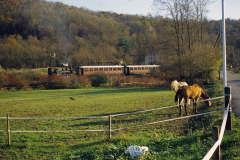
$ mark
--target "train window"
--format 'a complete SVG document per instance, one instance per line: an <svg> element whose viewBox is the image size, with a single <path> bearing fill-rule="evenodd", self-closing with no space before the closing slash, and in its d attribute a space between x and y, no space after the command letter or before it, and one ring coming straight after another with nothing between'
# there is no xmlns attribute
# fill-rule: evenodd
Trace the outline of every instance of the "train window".
<svg viewBox="0 0 240 160"><path fill-rule="evenodd" d="M104 68L104 71L108 71L108 68Z"/></svg>
<svg viewBox="0 0 240 160"><path fill-rule="evenodd" d="M138 67L138 70L141 70L141 67Z"/></svg>
<svg viewBox="0 0 240 160"><path fill-rule="evenodd" d="M147 67L145 67L145 70L149 70L149 68Z"/></svg>
<svg viewBox="0 0 240 160"><path fill-rule="evenodd" d="M142 70L144 70L144 67L142 67Z"/></svg>
<svg viewBox="0 0 240 160"><path fill-rule="evenodd" d="M87 72L88 72L88 68L84 68L84 71Z"/></svg>
<svg viewBox="0 0 240 160"><path fill-rule="evenodd" d="M112 71L112 68L109 68L109 71Z"/></svg>
<svg viewBox="0 0 240 160"><path fill-rule="evenodd" d="M99 71L103 71L103 68L99 68Z"/></svg>
<svg viewBox="0 0 240 160"><path fill-rule="evenodd" d="M123 68L118 68L118 71L121 71L122 69Z"/></svg>
<svg viewBox="0 0 240 160"><path fill-rule="evenodd" d="M117 71L117 68L113 68L114 71Z"/></svg>
<svg viewBox="0 0 240 160"><path fill-rule="evenodd" d="M133 70L132 66L130 69L131 70Z"/></svg>
<svg viewBox="0 0 240 160"><path fill-rule="evenodd" d="M134 67L134 70L137 70L137 67Z"/></svg>
<svg viewBox="0 0 240 160"><path fill-rule="evenodd" d="M90 68L89 71L93 71L93 68Z"/></svg>
<svg viewBox="0 0 240 160"><path fill-rule="evenodd" d="M94 68L94 71L98 71L98 68Z"/></svg>

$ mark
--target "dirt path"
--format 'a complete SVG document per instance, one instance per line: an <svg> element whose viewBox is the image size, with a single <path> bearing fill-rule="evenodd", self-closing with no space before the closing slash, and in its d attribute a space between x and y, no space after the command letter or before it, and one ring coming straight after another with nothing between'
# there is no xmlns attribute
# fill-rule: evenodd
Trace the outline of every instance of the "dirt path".
<svg viewBox="0 0 240 160"><path fill-rule="evenodd" d="M235 74L233 74L229 72L227 72L227 85L230 86L231 86L232 90L232 105L233 111L238 118L240 118L240 76Z"/></svg>

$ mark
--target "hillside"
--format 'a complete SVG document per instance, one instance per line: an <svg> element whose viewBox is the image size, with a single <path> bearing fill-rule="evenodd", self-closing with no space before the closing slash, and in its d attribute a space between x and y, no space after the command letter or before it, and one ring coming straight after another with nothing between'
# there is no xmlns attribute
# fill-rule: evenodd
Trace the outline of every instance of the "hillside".
<svg viewBox="0 0 240 160"><path fill-rule="evenodd" d="M54 3L37 0L24 0L20 1L16 0L1 1L1 12L2 17L0 34L2 38L1 45L11 44L11 51L5 46L6 51L12 52L18 50L19 53L9 53L5 59L1 59L1 65L5 68L21 68L22 66L35 68L54 65L58 65L63 61L71 62L75 65L80 65L113 63L116 64L118 60L124 59L128 63L140 63L144 62L145 55L149 52L146 44L149 43L149 39L155 34L151 23L151 18L126 15L119 15L114 13L102 12L92 12L82 8L71 7L60 3ZM18 54L18 59L13 55ZM52 59L55 54L54 63Z"/></svg>
<svg viewBox="0 0 240 160"><path fill-rule="evenodd" d="M189 58L203 56L208 60L214 58L213 62L209 62L204 59L199 64L197 72L208 72L213 68L217 69L222 56L214 56L221 51L220 47L221 41L218 36L220 29L218 25L222 23L218 21L209 21L206 19L197 20L193 19L183 23L179 32L180 35L175 35L176 28L172 28L174 20L168 18L148 16L144 17L136 15L121 15L110 12L96 12L90 11L84 8L79 8L59 3L48 2L41 0L0 0L0 45L1 49L0 64L4 69L11 68L35 68L51 66L60 66L62 62L67 62L73 66L84 65L95 65L120 64L121 61L124 64L161 64L164 70L178 71L181 76L188 76L193 73L181 73L180 69L190 71L184 68L184 64L188 65ZM229 53L232 53L228 61L237 67L239 63L239 45L238 45L240 30L239 21L227 19L227 34L231 36L231 40L228 40L228 44L232 46ZM207 67L203 68L201 64L204 62ZM147 63L145 60L147 56L149 57ZM216 64L215 66L206 64Z"/></svg>

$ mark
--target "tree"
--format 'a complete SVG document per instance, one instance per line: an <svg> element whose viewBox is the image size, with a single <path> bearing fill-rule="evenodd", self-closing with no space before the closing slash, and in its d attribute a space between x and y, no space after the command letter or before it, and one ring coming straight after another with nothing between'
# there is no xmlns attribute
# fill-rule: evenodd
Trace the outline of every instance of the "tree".
<svg viewBox="0 0 240 160"><path fill-rule="evenodd" d="M117 45L118 54L117 58L123 60L124 60L124 59L126 55L126 54L130 55L130 42L128 37L124 36L124 37L119 38L119 41Z"/></svg>
<svg viewBox="0 0 240 160"><path fill-rule="evenodd" d="M27 65L28 63L27 67L33 68L37 68L41 66L41 60L44 59L45 56L43 52L41 46L41 42L37 39L36 35L34 38L33 36L29 36L25 44L26 51L25 49L26 57L27 57L26 59Z"/></svg>
<svg viewBox="0 0 240 160"><path fill-rule="evenodd" d="M169 38L165 38L170 44L174 50L178 58L178 67L179 71L178 72L180 77L184 76L181 63L181 57L185 55L187 52L194 53L193 47L200 39L201 43L203 39L203 22L204 14L207 10L206 11L207 4L211 3L211 1L205 0L154 0L154 4L160 13L165 14L165 25L168 26L168 33L167 33Z"/></svg>

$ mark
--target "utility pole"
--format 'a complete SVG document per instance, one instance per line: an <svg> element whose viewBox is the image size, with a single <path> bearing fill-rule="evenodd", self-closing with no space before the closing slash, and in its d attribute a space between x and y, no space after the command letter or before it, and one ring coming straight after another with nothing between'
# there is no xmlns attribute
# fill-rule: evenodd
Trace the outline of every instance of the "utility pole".
<svg viewBox="0 0 240 160"><path fill-rule="evenodd" d="M222 44L223 60L223 86L226 87L227 87L227 81L226 66L226 36L225 21L225 4L224 0L222 0Z"/></svg>

